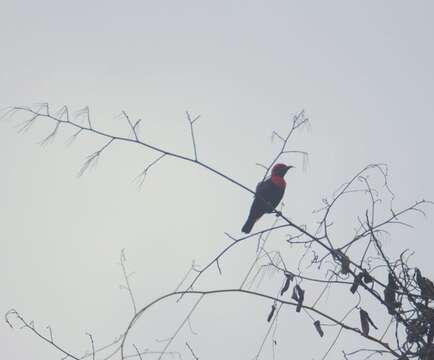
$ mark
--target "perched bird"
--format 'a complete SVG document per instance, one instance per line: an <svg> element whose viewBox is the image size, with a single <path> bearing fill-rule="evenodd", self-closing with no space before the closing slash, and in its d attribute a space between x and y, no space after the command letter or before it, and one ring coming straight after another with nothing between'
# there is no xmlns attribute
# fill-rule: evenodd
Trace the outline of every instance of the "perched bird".
<svg viewBox="0 0 434 360"><path fill-rule="evenodd" d="M273 212L281 200L285 190L286 184L284 177L286 173L292 166L288 166L279 162L272 167L271 177L264 181L259 182L256 188L255 197L247 220L242 228L242 232L249 234L253 226L258 219L264 214Z"/></svg>

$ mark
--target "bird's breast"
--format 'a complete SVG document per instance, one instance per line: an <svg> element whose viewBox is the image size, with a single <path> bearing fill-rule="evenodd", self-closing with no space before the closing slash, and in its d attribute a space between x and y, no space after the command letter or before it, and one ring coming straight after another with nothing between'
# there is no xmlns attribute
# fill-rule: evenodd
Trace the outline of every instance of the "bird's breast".
<svg viewBox="0 0 434 360"><path fill-rule="evenodd" d="M277 176L272 176L271 179L272 183L278 187L282 189L285 189L286 185L286 183L283 177Z"/></svg>

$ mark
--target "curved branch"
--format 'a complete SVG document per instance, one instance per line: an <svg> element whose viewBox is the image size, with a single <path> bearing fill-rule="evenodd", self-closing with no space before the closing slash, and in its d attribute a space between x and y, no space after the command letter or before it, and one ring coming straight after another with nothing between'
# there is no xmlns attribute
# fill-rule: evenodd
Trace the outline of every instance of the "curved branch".
<svg viewBox="0 0 434 360"><path fill-rule="evenodd" d="M136 315L130 321L124 334L120 348L121 354L121 360L125 359L124 350L125 343L130 331L136 322L148 309L166 299L182 295L200 295L202 298L208 295L229 293L236 294L243 294L257 297L272 300L277 303L297 307L297 303L280 299L269 295L248 290L240 289L222 289L218 290L198 291L189 290L191 291L184 291L172 292L161 296L154 300L138 311ZM340 326L344 329L353 332L374 342L380 345L396 357L401 356L391 348L390 348L388 344L372 336L363 333L360 329L352 327L311 306L302 305L303 309L312 312Z"/></svg>

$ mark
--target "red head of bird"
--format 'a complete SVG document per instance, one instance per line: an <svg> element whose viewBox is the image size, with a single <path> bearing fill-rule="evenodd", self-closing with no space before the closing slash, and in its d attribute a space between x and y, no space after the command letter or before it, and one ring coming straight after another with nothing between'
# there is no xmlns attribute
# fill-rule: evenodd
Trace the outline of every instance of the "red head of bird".
<svg viewBox="0 0 434 360"><path fill-rule="evenodd" d="M272 176L276 176L283 177L290 168L292 168L294 167L290 165L288 166L282 163L278 163L273 166L271 173Z"/></svg>

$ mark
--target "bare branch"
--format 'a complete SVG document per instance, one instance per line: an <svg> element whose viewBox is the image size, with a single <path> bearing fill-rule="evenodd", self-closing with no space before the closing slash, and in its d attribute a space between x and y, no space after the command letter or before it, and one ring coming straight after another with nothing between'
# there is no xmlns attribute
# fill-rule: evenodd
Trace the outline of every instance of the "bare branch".
<svg viewBox="0 0 434 360"><path fill-rule="evenodd" d="M88 129L93 130L92 124L90 118L90 110L88 106L85 107L79 110L75 113L75 118L85 117L86 121L88 125ZM51 116L50 117L51 119Z"/></svg>
<svg viewBox="0 0 434 360"><path fill-rule="evenodd" d="M193 306L185 318L181 323L174 333L169 339L161 352L161 353L158 359L161 360L162 357L166 352L169 347L180 331L189 320L191 316L196 309L199 304L202 300L205 294L202 294L194 304ZM172 294L179 294L182 292L176 292ZM135 317L136 319L138 314L136 314ZM126 331L125 336L128 335ZM122 347L121 349L121 354L122 352Z"/></svg>
<svg viewBox="0 0 434 360"><path fill-rule="evenodd" d="M188 342L184 343L186 344L186 346L190 351L192 355L195 360L199 360L199 359L195 354L193 350L189 344Z"/></svg>
<svg viewBox="0 0 434 360"><path fill-rule="evenodd" d="M135 344L133 344L133 346L135 349L140 360L143 360L140 352Z"/></svg>
<svg viewBox="0 0 434 360"><path fill-rule="evenodd" d="M52 132L46 137L42 140L40 144L44 146L45 145L54 140L55 137L59 128L60 124L61 123L56 123L56 124Z"/></svg>
<svg viewBox="0 0 434 360"><path fill-rule="evenodd" d="M129 125L132 132L136 141L139 141L138 135L136 131L136 128L140 121L139 119L134 125L133 125L127 113L123 110L122 109L122 114L125 119L127 120L128 124Z"/></svg>
<svg viewBox="0 0 434 360"><path fill-rule="evenodd" d="M124 279L126 286L122 288L124 288L128 291L129 295L133 308L134 314L138 313L137 312L135 297L134 297L132 289L130 284L129 279L132 274L128 274L127 272L126 263L125 249L122 249L120 257L120 266L121 266Z"/></svg>
<svg viewBox="0 0 434 360"><path fill-rule="evenodd" d="M92 359L95 360L95 347L93 338L92 334L91 334L87 332L86 331L86 335L88 335L90 339L92 347Z"/></svg>
<svg viewBox="0 0 434 360"><path fill-rule="evenodd" d="M138 182L138 187L140 188L143 184L147 174L151 167L155 165L167 155L169 155L165 153L162 153L161 155L157 157L157 158L144 168L144 170L137 176L135 180Z"/></svg>
<svg viewBox="0 0 434 360"><path fill-rule="evenodd" d="M409 265L409 253L403 252L395 261L383 250L382 237L392 225L409 226L409 221L403 215L412 212L426 215L421 206L431 202L421 201L401 210L394 210L391 203L395 197L388 184L388 169L384 164L372 164L365 167L337 189L330 198L323 201L324 206L316 212L322 217L313 233L304 225L298 225L279 210L273 210L276 218L272 227L241 238L226 233L231 242L213 257L205 267L197 267L194 262L174 292L159 297L140 310L136 306L125 264L125 253L121 253L121 264L126 285L121 286L129 292L134 312L131 322L119 341L120 345L109 357L120 351L122 358L133 357L142 358L142 354L158 354L160 359L167 354L167 350L187 322L191 329L190 318L203 297L213 294L236 293L271 300L279 310L285 306L295 306L319 326L337 326L340 330L322 359L326 358L336 344L344 330L362 337L379 346L380 350L368 353L368 357L387 353L397 358L407 359L419 357L430 351L434 337L434 284ZM21 111L30 116L21 126L22 131L27 130L37 119L44 118L55 121L55 127L42 142L47 143L53 139L62 124L75 130L72 141L82 133L89 133L105 138L105 143L100 149L89 156L80 171L80 176L89 168L95 165L103 151L115 140L124 143L134 144L156 152L158 156L138 175L141 185L149 169L167 156L197 165L206 170L252 194L256 193L233 178L198 160L194 126L200 115L193 118L186 112L189 124L194 156L190 157L178 154L140 140L136 131L140 121L133 123L124 110L122 114L134 136L121 137L93 128L88 107L79 111L74 118L85 117L88 125L69 119L69 110L65 105L52 116L48 104L42 104L36 109L17 107L8 109L4 116L14 115ZM124 355L124 347L129 331L142 314L151 306L169 297L178 297L178 301L185 295L200 296L190 311L166 343L161 352L141 351L134 345L136 355ZM253 262L239 288L202 291L192 290L199 278L214 264L221 275L221 258L238 244L250 238L256 238L257 250ZM358 307L365 296L384 306L385 313L393 316L395 334L389 331L392 319L380 338L369 335L366 327L361 330L345 319ZM356 214L354 232L347 238L335 240L333 228L336 204L343 198L359 196L368 204L364 216ZM245 283L260 286L265 274L277 273L294 276L295 290L300 289L300 295L295 297L297 302L286 301L278 297L245 289ZM294 272L290 270L292 262L288 268L280 250L267 250L266 243L272 233L282 227L291 227L291 233L285 243L303 249ZM268 167L260 164L265 170L264 179L274 164L285 155L295 154L303 156L303 169L307 163L308 153L304 151L288 149L288 143L295 131L309 122L302 110L293 117L288 133L284 137L274 130L272 137L280 140L281 148ZM338 284L348 289L349 296L354 296L354 303L343 318L319 310L321 300L326 294L330 295ZM23 328L27 328L69 357L75 358L53 342L51 327L49 338L39 333L31 322L27 323L14 309L5 315L6 322L12 327L9 318L13 315L19 319ZM306 301L313 301L311 305L305 305L304 292L300 286L303 281L316 288L320 295L312 297L311 289L302 285L307 291ZM384 192L390 201L390 216L381 217L376 214L384 208ZM91 339L93 352L80 358L94 356L100 349L95 349L92 336L88 334ZM194 277L183 292L179 290L192 273ZM272 323L260 348L257 357L273 328ZM277 322L278 312L271 315L270 320ZM190 345L185 342L193 357L197 358ZM317 271L325 277L310 275ZM344 353L345 358L358 352ZM279 219L284 221L283 225L276 225ZM390 280L384 283L384 275ZM273 334L273 358L275 342ZM394 344L390 345L390 338L394 339ZM317 318L331 322L327 324ZM282 295L289 288L289 283ZM378 187L378 177L381 183Z"/></svg>
<svg viewBox="0 0 434 360"><path fill-rule="evenodd" d="M287 147L288 142L292 135L293 135L294 131L303 126L308 124L309 120L305 115L304 109L300 112L293 116L290 129L286 137L281 136L275 131L273 131L272 136L272 141L275 136L281 140L282 144L281 148L277 154L266 169L263 179L264 180L267 176L274 164L276 164L280 157L285 154L285 152L289 153L286 147ZM308 154L305 152L300 152L303 156L303 170L305 167L306 161L304 157Z"/></svg>
<svg viewBox="0 0 434 360"><path fill-rule="evenodd" d="M124 348L126 340L130 331L139 318L151 307L156 304L167 298L182 295L201 295L195 304L185 320L180 325L173 336L169 340L162 352L159 358L160 359L185 323L200 301L206 296L214 294L222 294L235 293L272 300L277 303L292 306L298 306L298 304L290 301L286 301L269 295L248 290L238 289L224 289L220 290L198 291L192 291L172 292L162 296L154 300L138 311L136 315L131 320L124 334L121 346L121 359L125 359L124 352ZM345 330L350 331L370 340L388 350L394 356L398 357L401 356L386 343L370 335L363 334L360 330L334 318L310 306L302 305L303 309L313 312L318 315L341 326Z"/></svg>
<svg viewBox="0 0 434 360"><path fill-rule="evenodd" d="M46 327L49 331L50 339L51 342L53 342L53 335L52 330L50 326L46 326Z"/></svg>
<svg viewBox="0 0 434 360"><path fill-rule="evenodd" d="M115 139L116 138L112 138L102 147L97 151L87 157L87 159L80 170L77 177L81 177L90 167L94 167L103 151L109 146L110 146Z"/></svg>
<svg viewBox="0 0 434 360"><path fill-rule="evenodd" d="M191 136L193 146L194 154L194 158L197 162L198 159L197 154L196 142L194 132L194 125L193 127L194 122L200 118L200 115L197 116L193 119L191 119L191 117L188 111L186 111L187 119L189 123Z"/></svg>
<svg viewBox="0 0 434 360"><path fill-rule="evenodd" d="M21 328L25 328L30 330L31 332L44 341L48 343L59 351L63 353L65 355L75 360L80 360L79 358L73 355L62 347L52 341L52 336L50 333L50 338L48 338L40 333L39 331L34 328L33 322L27 322L16 310L12 309L6 313L5 318L9 326L13 328L9 319L9 317L13 315L14 316L19 320L21 324Z"/></svg>

